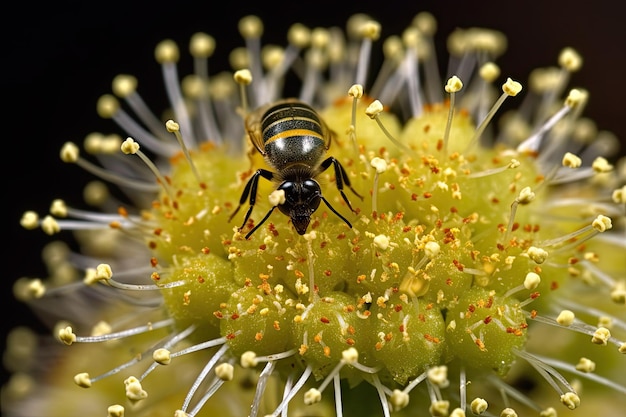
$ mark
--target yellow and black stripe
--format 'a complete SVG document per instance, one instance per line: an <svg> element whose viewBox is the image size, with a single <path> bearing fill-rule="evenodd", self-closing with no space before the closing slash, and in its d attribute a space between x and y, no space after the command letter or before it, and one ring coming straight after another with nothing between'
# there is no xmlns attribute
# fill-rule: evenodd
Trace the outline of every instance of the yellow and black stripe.
<svg viewBox="0 0 626 417"><path fill-rule="evenodd" d="M298 102L283 102L273 106L266 111L262 118L261 125L261 129L264 147L275 141L286 138L316 138L326 144L325 133L320 120L314 109L304 103Z"/></svg>

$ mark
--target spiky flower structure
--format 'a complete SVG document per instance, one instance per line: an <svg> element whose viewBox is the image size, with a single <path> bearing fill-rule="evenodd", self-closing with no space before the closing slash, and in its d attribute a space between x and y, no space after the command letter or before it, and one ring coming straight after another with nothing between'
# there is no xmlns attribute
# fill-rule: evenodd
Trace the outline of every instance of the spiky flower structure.
<svg viewBox="0 0 626 417"><path fill-rule="evenodd" d="M556 66L534 72L521 99L522 84L501 75L494 61L506 48L505 35L488 29L458 29L448 37L452 77L441 79L432 42L437 23L429 13L420 13L403 33L382 41L385 59L371 86L367 85L370 49L379 42L380 26L364 15L354 15L345 31L291 26L286 48L261 48L262 22L252 15L239 21L246 48L232 53L234 73L209 75L207 65L215 40L200 32L189 42L196 72L179 81L177 44L167 39L155 48L172 106L165 122L154 116L140 96L134 76L121 75L113 81L113 92L98 101L99 115L114 120L128 136L90 134L84 142L85 158L73 142L62 146L61 160L76 164L126 192L121 202L99 180L88 185L84 195L99 211L83 211L54 200L49 216L26 212L21 224L51 234L74 229L82 253L71 253L62 243L52 243L44 252L52 275L48 281L23 277L14 287L17 295L58 322L54 331L60 347L37 348L38 339L22 328L11 333L5 358L16 373L3 391L3 407L9 416L153 416L455 416L557 416L578 408L594 415L613 415L626 404L626 322L625 209L624 162L605 159L615 139L581 116L588 91L567 88L569 74L579 69L582 59L573 49L563 49ZM270 117L255 109L281 100L285 74L297 74L302 82L298 99L316 110L294 109ZM298 232L289 210L298 204L311 224ZM297 145L286 162L270 151L284 142ZM520 100L519 109L493 119L504 100ZM46 374L35 372L52 349L65 349L54 363L45 362ZM286 172L310 150L313 154L292 178ZM313 179L321 184L321 192L310 189ZM276 135L253 143L252 136ZM325 124L330 132L314 131Z"/></svg>

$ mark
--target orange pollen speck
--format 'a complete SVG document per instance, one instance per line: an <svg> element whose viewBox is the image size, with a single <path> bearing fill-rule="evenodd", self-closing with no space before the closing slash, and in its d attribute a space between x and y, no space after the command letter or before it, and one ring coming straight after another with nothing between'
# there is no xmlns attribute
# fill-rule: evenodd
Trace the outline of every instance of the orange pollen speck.
<svg viewBox="0 0 626 417"><path fill-rule="evenodd" d="M150 262L150 263L152 267L156 267L158 265L158 261L157 258L153 257L151 257Z"/></svg>
<svg viewBox="0 0 626 417"><path fill-rule="evenodd" d="M198 276L197 278L197 282L202 284L203 282L204 284L205 280L202 276Z"/></svg>
<svg viewBox="0 0 626 417"><path fill-rule="evenodd" d="M440 341L441 340L437 337L433 337L432 335L428 334L424 334L424 338L428 341L434 343L439 343Z"/></svg>
<svg viewBox="0 0 626 417"><path fill-rule="evenodd" d="M240 317L239 314L235 313L233 313L230 318L233 320L235 320L239 318Z"/></svg>
<svg viewBox="0 0 626 417"><path fill-rule="evenodd" d="M151 279L155 281L159 281L160 280L160 276L159 273L155 272L154 271L151 275Z"/></svg>
<svg viewBox="0 0 626 417"><path fill-rule="evenodd" d="M534 318L532 319L536 318L537 314L538 314L536 310L532 310L531 313L531 318Z"/></svg>
<svg viewBox="0 0 626 417"><path fill-rule="evenodd" d="M281 330L280 329L280 323L278 321L274 321L273 324L273 328L277 331Z"/></svg>
<svg viewBox="0 0 626 417"><path fill-rule="evenodd" d="M483 341L479 339L476 339L476 344L481 351L486 351L486 349Z"/></svg>
<svg viewBox="0 0 626 417"><path fill-rule="evenodd" d="M326 357L330 357L330 347L328 346L324 346L323 349L324 354Z"/></svg>
<svg viewBox="0 0 626 417"><path fill-rule="evenodd" d="M304 273L298 270L295 270L294 273L295 274L297 278L304 278Z"/></svg>
<svg viewBox="0 0 626 417"><path fill-rule="evenodd" d="M229 340L231 340L235 338L237 336L233 333L230 333L226 335L226 339Z"/></svg>
<svg viewBox="0 0 626 417"><path fill-rule="evenodd" d="M453 260L453 264L455 265L458 270L462 272L464 269L464 265L457 260L455 260L457 259Z"/></svg>
<svg viewBox="0 0 626 417"><path fill-rule="evenodd" d="M257 341L261 341L263 338L263 334L261 332L257 332L255 335L255 340Z"/></svg>
<svg viewBox="0 0 626 417"><path fill-rule="evenodd" d="M328 318L324 316L325 317L321 317L320 320L321 322L326 324L330 323L329 319Z"/></svg>
<svg viewBox="0 0 626 417"><path fill-rule="evenodd" d="M206 247L203 247L201 250L202 253L206 255L210 254L210 248Z"/></svg>
<svg viewBox="0 0 626 417"><path fill-rule="evenodd" d="M351 338L347 338L346 341L347 344L351 346L355 344L355 340Z"/></svg>

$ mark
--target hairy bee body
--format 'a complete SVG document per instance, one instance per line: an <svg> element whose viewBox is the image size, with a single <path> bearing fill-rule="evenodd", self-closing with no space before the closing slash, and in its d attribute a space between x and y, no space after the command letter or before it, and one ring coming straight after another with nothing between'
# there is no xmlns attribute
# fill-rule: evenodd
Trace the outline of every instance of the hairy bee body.
<svg viewBox="0 0 626 417"><path fill-rule="evenodd" d="M247 233L246 239L267 220L275 208L289 216L297 232L302 235L306 233L311 216L323 201L329 209L351 227L350 222L335 210L323 196L316 177L332 165L334 167L337 187L348 207L355 212L343 190L344 183L360 198L363 198L350 186L350 181L342 165L333 156L323 159L330 146L333 134L313 108L307 104L295 99L285 99L258 109L246 117L245 126L250 140L253 145L275 172L260 168L254 173L247 183L240 199L239 205L230 218L231 220L247 199L250 205L240 229L244 227L252 212L256 199L259 177L278 182L277 190L284 192L284 201L272 207L262 220Z"/></svg>

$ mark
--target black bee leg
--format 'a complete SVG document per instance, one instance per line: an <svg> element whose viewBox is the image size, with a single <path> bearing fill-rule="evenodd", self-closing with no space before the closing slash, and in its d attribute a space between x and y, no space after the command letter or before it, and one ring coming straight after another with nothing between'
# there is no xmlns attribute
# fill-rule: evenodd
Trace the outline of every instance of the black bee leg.
<svg viewBox="0 0 626 417"><path fill-rule="evenodd" d="M334 166L336 181L336 185L343 199L353 213L357 213L356 212L351 205L349 200L345 194L343 190L344 182L353 193L362 200L364 200L362 196L356 192L352 186L345 170L339 161L333 157L329 157L321 163L322 172L323 171L329 168L331 164Z"/></svg>
<svg viewBox="0 0 626 417"><path fill-rule="evenodd" d="M251 230L246 234L245 238L247 239L268 219L274 210L277 206L273 206L267 213L263 219Z"/></svg>
<svg viewBox="0 0 626 417"><path fill-rule="evenodd" d="M230 222L237 213L242 205L249 199L249 207L247 211L242 224L239 230L240 230L244 227L250 216L254 207L256 200L258 183L260 176L271 181L275 175L272 172L264 169L258 169L248 181L240 198L239 204L235 211L230 216L228 220Z"/></svg>

